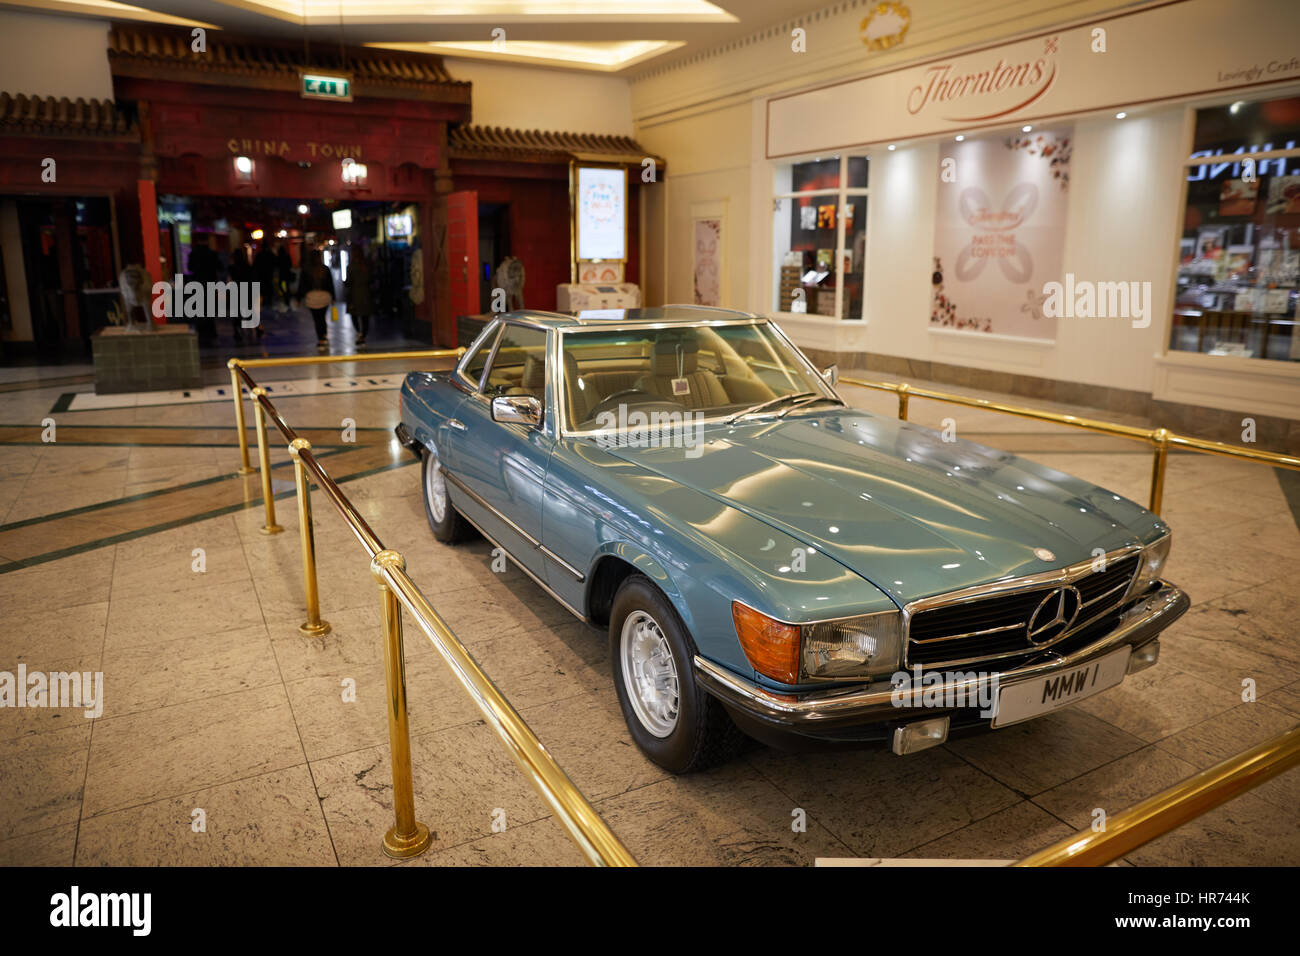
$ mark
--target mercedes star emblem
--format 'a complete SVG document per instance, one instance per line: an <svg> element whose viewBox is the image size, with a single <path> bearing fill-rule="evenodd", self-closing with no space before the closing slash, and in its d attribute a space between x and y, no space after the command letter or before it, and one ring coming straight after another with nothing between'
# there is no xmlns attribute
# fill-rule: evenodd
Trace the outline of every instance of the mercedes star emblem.
<svg viewBox="0 0 1300 956"><path fill-rule="evenodd" d="M1069 631L1080 610L1082 602L1080 594L1077 589L1071 586L1062 586L1052 590L1045 595L1031 616L1027 625L1028 637L1031 644L1040 645L1051 643Z"/></svg>

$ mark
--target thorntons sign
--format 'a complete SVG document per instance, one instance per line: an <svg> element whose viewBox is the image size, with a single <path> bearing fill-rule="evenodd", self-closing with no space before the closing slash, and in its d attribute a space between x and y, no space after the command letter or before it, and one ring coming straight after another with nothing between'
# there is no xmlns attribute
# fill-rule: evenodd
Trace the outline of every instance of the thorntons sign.
<svg viewBox="0 0 1300 956"><path fill-rule="evenodd" d="M1173 0L1003 44L769 99L767 156L787 156L1072 115L1255 88L1249 95L1268 96L1268 86L1300 81L1300 63L1293 39L1300 34L1300 4L1292 0Z"/></svg>
<svg viewBox="0 0 1300 956"><path fill-rule="evenodd" d="M999 56L984 69L967 72L957 72L952 64L946 63L926 68L921 81L909 91L906 103L908 114L918 115L928 108L950 122L977 122L1007 116L1023 109L1044 95L1052 87L1057 75L1055 57L1048 55L1031 60L1011 61ZM1012 101L1009 105L1001 104L990 112L981 112L981 103L987 104L986 96L1008 93ZM959 115L964 112L976 115Z"/></svg>

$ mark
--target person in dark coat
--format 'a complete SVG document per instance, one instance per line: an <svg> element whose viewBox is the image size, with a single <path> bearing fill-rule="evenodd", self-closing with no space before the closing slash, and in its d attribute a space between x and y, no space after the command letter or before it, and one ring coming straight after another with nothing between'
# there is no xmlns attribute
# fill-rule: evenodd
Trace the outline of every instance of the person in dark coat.
<svg viewBox="0 0 1300 956"><path fill-rule="evenodd" d="M232 254L229 276L232 281L239 284L241 288L256 281L257 275L253 266L249 261L246 247L240 245ZM239 315L232 316L233 335L235 342L239 343L243 341L243 330L242 321L244 317ZM260 313L255 327L257 339L260 339L264 333L260 321ZM259 285L259 296L264 293Z"/></svg>
<svg viewBox="0 0 1300 956"><path fill-rule="evenodd" d="M368 250L364 244L353 244L351 248L345 290L347 307L356 331L356 345L365 345L371 318L374 312L374 299L372 292L373 269Z"/></svg>
<svg viewBox="0 0 1300 956"><path fill-rule="evenodd" d="M275 255L276 267L279 280L279 286L283 296L286 312L290 306L289 299L294 280L294 271L291 256L285 244L278 244Z"/></svg>
<svg viewBox="0 0 1300 956"><path fill-rule="evenodd" d="M192 280L205 285L220 281L223 268L221 260L214 247L214 237L210 232L192 246L187 263L188 272ZM197 319L196 324L200 340L206 343L214 342L217 335L215 317L206 313L207 296L205 291L204 299L205 305L204 313Z"/></svg>
<svg viewBox="0 0 1300 956"><path fill-rule="evenodd" d="M253 269L260 286L260 291L264 305L268 308L272 307L279 292L275 285L276 265L275 255L264 242L253 259Z"/></svg>
<svg viewBox="0 0 1300 956"><path fill-rule="evenodd" d="M328 348L326 313L334 299L334 289L333 274L324 263L320 251L314 251L302 270L297 292L298 297L311 313L318 338L318 348Z"/></svg>

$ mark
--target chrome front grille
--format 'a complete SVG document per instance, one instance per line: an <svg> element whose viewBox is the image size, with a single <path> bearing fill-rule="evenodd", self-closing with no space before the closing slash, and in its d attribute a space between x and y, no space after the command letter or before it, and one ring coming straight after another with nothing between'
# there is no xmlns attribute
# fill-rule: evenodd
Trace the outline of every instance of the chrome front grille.
<svg viewBox="0 0 1300 956"><path fill-rule="evenodd" d="M1108 555L1104 570L1094 571L1090 562L1055 572L1005 581L919 601L909 605L905 666L931 668L995 661L1038 654L1120 606L1139 566L1140 553L1133 548ZM1049 623L1069 613L1069 622Z"/></svg>

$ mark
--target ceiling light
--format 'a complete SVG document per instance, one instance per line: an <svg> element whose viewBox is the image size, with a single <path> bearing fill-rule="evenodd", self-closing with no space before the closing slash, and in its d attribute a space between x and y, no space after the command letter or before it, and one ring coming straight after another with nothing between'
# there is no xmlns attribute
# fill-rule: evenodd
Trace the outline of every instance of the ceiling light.
<svg viewBox="0 0 1300 956"><path fill-rule="evenodd" d="M515 62L544 63L608 72L616 71L685 46L685 41L639 40L617 41L552 41L512 40L506 49L492 41L458 41L379 43L365 44L370 47L422 53L439 53L447 55Z"/></svg>
<svg viewBox="0 0 1300 956"><path fill-rule="evenodd" d="M1022 127L1022 132L1029 133L1032 129L1032 125L1026 125Z"/></svg>
<svg viewBox="0 0 1300 956"><path fill-rule="evenodd" d="M1236 115L1242 107L1246 105L1244 101L1235 101L1229 108L1230 113Z"/></svg>
<svg viewBox="0 0 1300 956"><path fill-rule="evenodd" d="M304 203L300 203L297 207L297 212L301 215L307 215L310 210L308 205Z"/></svg>
<svg viewBox="0 0 1300 956"><path fill-rule="evenodd" d="M893 151L897 149L895 144L889 144L887 148L889 151Z"/></svg>
<svg viewBox="0 0 1300 956"><path fill-rule="evenodd" d="M965 137L964 135L960 134L958 134L955 138L956 142L960 142L964 141Z"/></svg>
<svg viewBox="0 0 1300 956"><path fill-rule="evenodd" d="M1123 119L1127 117L1127 113L1123 111L1116 113L1115 118L1118 119Z"/></svg>

